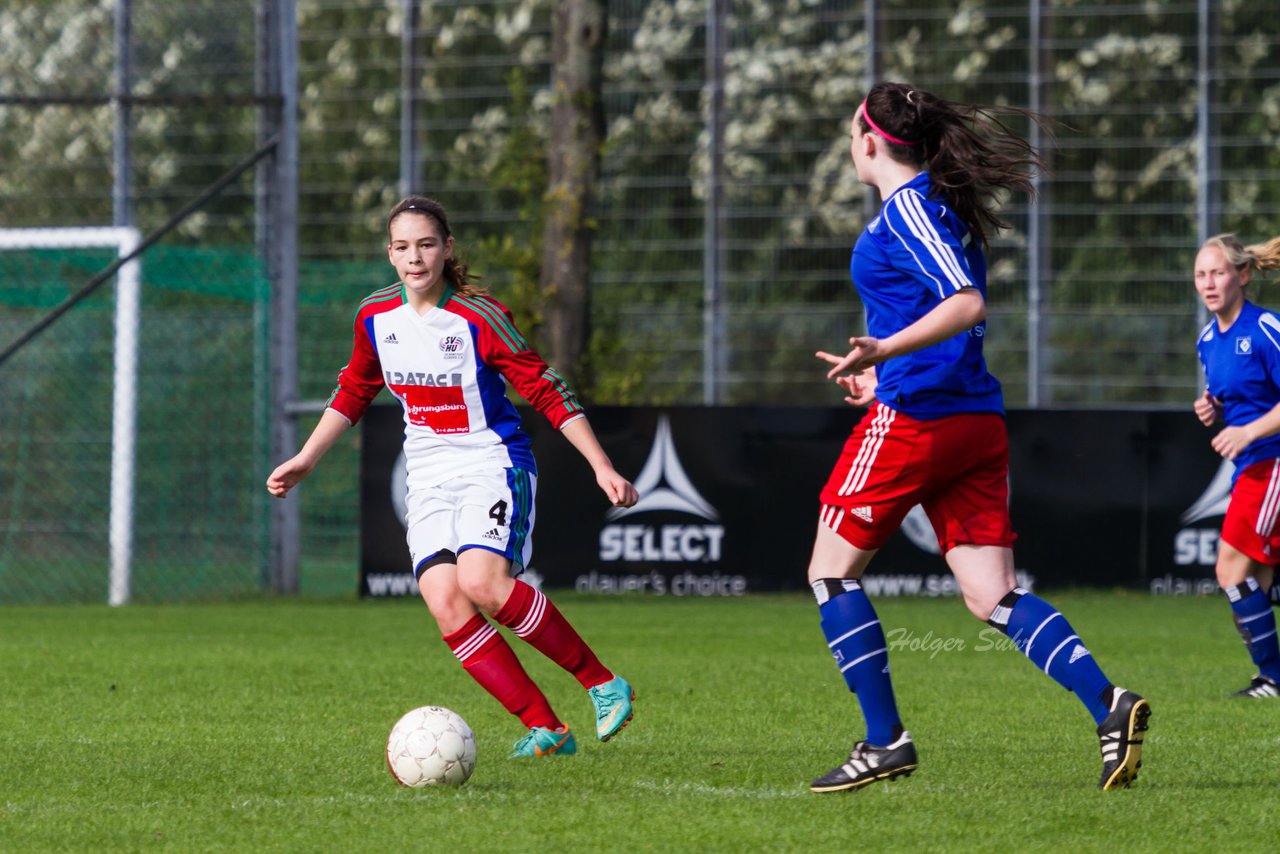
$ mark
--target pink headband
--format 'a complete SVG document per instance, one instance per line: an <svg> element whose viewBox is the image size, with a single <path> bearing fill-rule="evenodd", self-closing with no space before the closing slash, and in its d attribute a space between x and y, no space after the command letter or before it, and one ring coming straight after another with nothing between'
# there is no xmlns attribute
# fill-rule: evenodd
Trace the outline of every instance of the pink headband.
<svg viewBox="0 0 1280 854"><path fill-rule="evenodd" d="M872 130L890 143L906 146L913 146L917 143L898 138L891 135L886 132L877 125L875 121L871 118L867 109L867 102L865 98L860 107L863 114L864 119Z"/></svg>

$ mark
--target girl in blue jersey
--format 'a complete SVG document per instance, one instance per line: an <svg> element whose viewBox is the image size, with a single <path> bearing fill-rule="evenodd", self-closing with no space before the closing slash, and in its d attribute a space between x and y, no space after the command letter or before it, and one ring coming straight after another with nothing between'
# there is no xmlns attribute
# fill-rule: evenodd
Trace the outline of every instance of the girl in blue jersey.
<svg viewBox="0 0 1280 854"><path fill-rule="evenodd" d="M1196 347L1205 372L1207 388L1193 406L1197 417L1208 427L1221 420L1225 425L1211 440L1212 449L1236 464L1231 495L1221 532L1216 569L1217 581L1229 599L1235 624L1258 671L1249 685L1234 696L1260 698L1280 696L1280 647L1277 643L1276 621L1268 599L1276 565L1280 562L1280 318L1249 301L1244 293L1253 271L1280 269L1280 236L1262 245L1244 247L1235 235L1225 234L1209 238L1197 253L1194 271L1195 287L1213 318L1201 332Z"/></svg>
<svg viewBox="0 0 1280 854"><path fill-rule="evenodd" d="M996 213L998 195L1005 190L1029 191L1039 156L996 117L995 109L954 103L900 83L879 83L854 112L850 130L852 159L860 181L878 190L883 206L856 241L851 264L852 279L866 310L867 335L852 337L847 355L816 354L832 367L827 375L847 391L846 402L870 407L851 435L821 495L821 515L808 572L829 647L850 690L856 694L867 725L865 738L856 742L847 760L810 785L815 793L848 790L911 773L918 766L915 744L899 718L890 678L885 634L859 580L877 551L916 503L923 505L970 612L1006 633L1034 664L1081 700L1096 721L1103 761L1101 789L1127 787L1136 777L1150 707L1145 698L1111 684L1065 618L1049 604L1017 585L1011 548L1015 538L1008 511L1008 447L1001 388L984 363L986 267L983 253L988 233L1005 226Z"/></svg>

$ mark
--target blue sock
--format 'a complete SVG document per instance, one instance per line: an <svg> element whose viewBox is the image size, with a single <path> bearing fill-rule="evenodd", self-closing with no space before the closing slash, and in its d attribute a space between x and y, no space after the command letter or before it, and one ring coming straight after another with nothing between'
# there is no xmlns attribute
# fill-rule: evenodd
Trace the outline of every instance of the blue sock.
<svg viewBox="0 0 1280 854"><path fill-rule="evenodd" d="M1276 622L1267 594L1260 589L1255 579L1249 577L1244 583L1224 590L1228 597L1237 629L1253 661L1262 675L1280 683L1280 646L1277 641Z"/></svg>
<svg viewBox="0 0 1280 854"><path fill-rule="evenodd" d="M889 670L886 638L873 606L857 581L845 579L821 579L812 585L818 601L822 628L836 662L850 690L857 695L867 726L866 742L873 745L886 747L900 736L901 724L894 697Z"/></svg>
<svg viewBox="0 0 1280 854"><path fill-rule="evenodd" d="M988 622L1005 632L1034 664L1069 691L1075 692L1099 725L1109 712L1109 688L1111 684L1066 619L1048 603L1020 588L1015 588L997 607Z"/></svg>

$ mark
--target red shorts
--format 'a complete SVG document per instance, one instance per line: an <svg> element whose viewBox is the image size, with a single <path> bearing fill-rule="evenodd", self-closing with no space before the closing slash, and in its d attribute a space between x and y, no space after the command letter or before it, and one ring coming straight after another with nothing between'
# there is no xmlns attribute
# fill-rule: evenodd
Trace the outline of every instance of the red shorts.
<svg viewBox="0 0 1280 854"><path fill-rule="evenodd" d="M1015 539L1008 508L1008 440L1004 418L997 414L962 414L923 422L876 402L854 429L821 495L821 521L857 548L875 551L894 533L913 506L921 503L933 527L943 554L958 545L990 545L1011 547Z"/></svg>
<svg viewBox="0 0 1280 854"><path fill-rule="evenodd" d="M1280 565L1280 460L1265 460L1249 466L1239 472L1232 490L1221 533L1221 539L1255 561L1270 566Z"/></svg>

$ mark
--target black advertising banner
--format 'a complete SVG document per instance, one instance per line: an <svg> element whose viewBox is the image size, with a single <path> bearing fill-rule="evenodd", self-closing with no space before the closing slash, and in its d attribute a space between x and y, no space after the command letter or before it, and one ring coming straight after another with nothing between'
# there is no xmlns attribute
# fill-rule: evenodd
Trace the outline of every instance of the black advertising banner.
<svg viewBox="0 0 1280 854"><path fill-rule="evenodd" d="M404 495L405 473L402 452L404 421L400 405L376 405L369 408L361 423L360 502L360 536L361 548L360 595L373 597L408 595L419 595L411 573L409 552L406 542Z"/></svg>
<svg viewBox="0 0 1280 854"><path fill-rule="evenodd" d="M709 407L591 408L591 423L618 470L636 484L642 499L633 509L610 508L597 486L590 468L565 439L534 411L521 409L539 466L533 557L526 579L547 587L596 592L686 596L732 596L759 590L803 589L810 546L817 523L817 494L860 412L849 408ZM1015 410L1008 415L1011 450L1011 510L1018 537L1014 555L1022 585L1132 587L1165 594L1211 591L1218 530L1229 491L1231 468L1208 447L1211 434L1196 419L1187 412ZM415 595L404 538L402 424L399 406L375 406L363 420L361 594L368 596ZM917 507L876 557L863 583L872 595L954 596L959 592L945 566L923 509Z"/></svg>
<svg viewBox="0 0 1280 854"><path fill-rule="evenodd" d="M1143 498L1146 514L1141 528L1146 537L1139 558L1145 571L1139 582L1154 593L1169 594L1211 593L1217 589L1214 573L1220 529L1229 499L1234 466L1211 449L1209 441L1219 428L1205 428L1191 414L1165 412L1150 418L1146 436L1147 478Z"/></svg>

